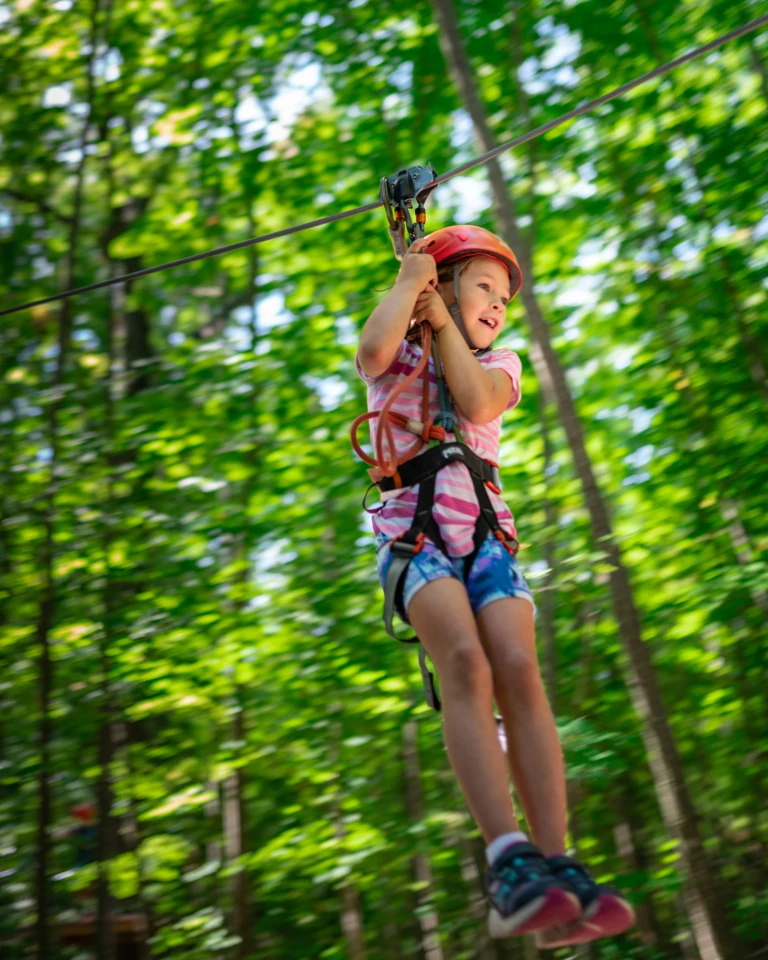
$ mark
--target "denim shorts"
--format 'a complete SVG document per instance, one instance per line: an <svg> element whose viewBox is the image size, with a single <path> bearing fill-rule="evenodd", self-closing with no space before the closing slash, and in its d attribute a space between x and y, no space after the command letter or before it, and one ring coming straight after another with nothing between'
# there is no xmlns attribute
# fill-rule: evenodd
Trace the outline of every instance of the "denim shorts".
<svg viewBox="0 0 768 960"><path fill-rule="evenodd" d="M522 597L529 601L535 609L532 593L520 570L516 557L512 556L496 537L489 534L480 549L467 577L464 571L467 557L455 558L446 556L429 539L425 540L423 549L413 557L407 569L403 590L403 607L406 612L410 603L417 592L428 583L441 578L452 577L465 584L472 612L476 615L488 604L501 598ZM376 549L379 575L383 588L393 555L389 549L390 539L380 534L376 538ZM406 623L408 618L402 618L402 610L397 612Z"/></svg>

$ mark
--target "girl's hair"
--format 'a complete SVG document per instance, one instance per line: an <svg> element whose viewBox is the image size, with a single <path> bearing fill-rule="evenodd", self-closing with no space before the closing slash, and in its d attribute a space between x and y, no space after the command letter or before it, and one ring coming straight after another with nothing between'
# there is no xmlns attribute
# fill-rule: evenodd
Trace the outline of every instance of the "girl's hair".
<svg viewBox="0 0 768 960"><path fill-rule="evenodd" d="M438 283L452 283L454 275L455 262L451 262L447 264L438 265L437 270L437 277ZM412 343L421 341L420 323L412 323L409 328L405 338L407 342ZM472 261L473 257L469 257L459 262L459 276L463 273Z"/></svg>

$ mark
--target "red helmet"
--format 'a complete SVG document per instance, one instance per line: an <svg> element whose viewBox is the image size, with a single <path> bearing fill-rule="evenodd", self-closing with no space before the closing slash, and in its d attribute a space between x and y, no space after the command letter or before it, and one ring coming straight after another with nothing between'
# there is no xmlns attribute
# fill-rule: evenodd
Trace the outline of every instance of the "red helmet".
<svg viewBox="0 0 768 960"><path fill-rule="evenodd" d="M511 296L514 297L519 291L522 284L522 274L515 254L507 244L488 230L474 225L455 225L437 230L424 238L424 251L434 257L437 264L448 264L474 256L489 256L501 262L509 272L512 287Z"/></svg>

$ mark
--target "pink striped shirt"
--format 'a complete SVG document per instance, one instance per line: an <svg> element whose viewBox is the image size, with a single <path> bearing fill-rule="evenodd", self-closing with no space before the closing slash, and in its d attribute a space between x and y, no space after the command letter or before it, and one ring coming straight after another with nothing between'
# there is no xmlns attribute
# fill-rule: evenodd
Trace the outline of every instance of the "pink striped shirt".
<svg viewBox="0 0 768 960"><path fill-rule="evenodd" d="M456 558L472 553L474 528L479 511L470 473L465 465L455 462L441 469L437 475L433 515L440 528L448 553ZM375 378L368 377L362 370L356 357L356 368L368 387L368 410L380 410L396 383L410 374L419 361L422 353L421 346L403 340L394 361L384 373ZM400 535L409 529L415 510L418 486L382 493L382 507L373 517L374 532L390 538ZM454 402L453 407L464 442L479 456L498 464L501 416L484 425L474 425L465 418ZM486 370L501 369L511 378L513 387L507 410L519 403L521 363L519 357L508 348L498 348L480 357L479 361ZM418 377L399 398L392 409L416 420L421 420L422 377ZM509 536L516 537L513 515L500 496L489 490L489 497L503 529ZM430 389L430 421L440 412L433 361L430 355L428 362ZM415 436L397 425L392 424L393 437L399 454L413 444ZM377 420L370 420L371 441L375 450ZM456 440L455 434L448 433L445 439Z"/></svg>

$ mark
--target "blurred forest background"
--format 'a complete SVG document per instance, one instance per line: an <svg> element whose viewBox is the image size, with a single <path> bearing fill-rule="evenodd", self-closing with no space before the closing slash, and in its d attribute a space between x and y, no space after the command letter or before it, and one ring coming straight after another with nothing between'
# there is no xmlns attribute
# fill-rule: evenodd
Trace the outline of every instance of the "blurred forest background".
<svg viewBox="0 0 768 960"><path fill-rule="evenodd" d="M351 453L347 427L366 402L352 363L359 329L397 270L380 211L1 319L0 519L0 948L3 958L71 958L532 960L538 953L528 941L488 942L481 886L484 850L447 764L438 717L424 705L415 654L384 635L368 517L360 510L367 474ZM499 231L516 246L529 278L501 341L524 359L523 402L506 420L502 448L504 492L518 521L524 570L537 594L541 663L567 752L574 846L601 879L618 881L638 908L632 935L549 956L615 960L747 960L768 956L768 375L768 31L744 37L438 189L429 202L429 229L468 220ZM430 160L441 173L765 12L753 0L355 0L333 4L292 0L3 0L0 4L0 294L6 307L376 200L379 177Z"/></svg>

